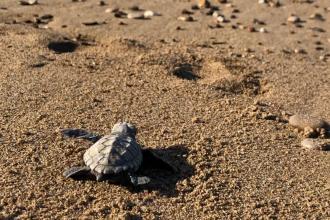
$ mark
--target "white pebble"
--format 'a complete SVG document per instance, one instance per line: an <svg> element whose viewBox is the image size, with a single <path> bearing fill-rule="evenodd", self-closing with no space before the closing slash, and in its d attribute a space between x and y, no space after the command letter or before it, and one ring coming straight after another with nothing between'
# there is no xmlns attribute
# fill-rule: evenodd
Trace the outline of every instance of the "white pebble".
<svg viewBox="0 0 330 220"><path fill-rule="evenodd" d="M269 2L266 0L258 0L259 5L260 4L265 4Z"/></svg>
<svg viewBox="0 0 330 220"><path fill-rule="evenodd" d="M193 21L194 20L193 17L189 16L179 16L177 19L181 21Z"/></svg>
<svg viewBox="0 0 330 220"><path fill-rule="evenodd" d="M303 140L302 139L301 145L303 148L313 150L320 150L325 151L330 150L330 139L317 139L307 138Z"/></svg>
<svg viewBox="0 0 330 220"><path fill-rule="evenodd" d="M23 5L31 5L38 4L38 0L22 0L19 2Z"/></svg>
<svg viewBox="0 0 330 220"><path fill-rule="evenodd" d="M131 13L127 14L127 18L130 19L140 19L144 18L144 15L141 13L137 13L139 12L135 13Z"/></svg>
<svg viewBox="0 0 330 220"><path fill-rule="evenodd" d="M219 15L220 14L216 11L214 11L212 15L213 17L217 18Z"/></svg>
<svg viewBox="0 0 330 220"><path fill-rule="evenodd" d="M38 24L38 28L41 29L48 29L50 27L47 25L40 24L39 26Z"/></svg>
<svg viewBox="0 0 330 220"><path fill-rule="evenodd" d="M217 21L223 23L221 22L225 22L225 17L221 15L217 17Z"/></svg>
<svg viewBox="0 0 330 220"><path fill-rule="evenodd" d="M292 15L288 17L287 21L293 23L295 23L300 22L300 18L299 17L295 15Z"/></svg>
<svg viewBox="0 0 330 220"><path fill-rule="evenodd" d="M148 10L144 12L144 18L150 18L154 16L155 14L153 11L149 10Z"/></svg>
<svg viewBox="0 0 330 220"><path fill-rule="evenodd" d="M300 115L296 114L298 115L294 115L289 118L289 124L294 127L296 127L299 129L303 130L307 127L309 127L313 129L327 128L329 126L328 123L323 120L322 119L307 115Z"/></svg>

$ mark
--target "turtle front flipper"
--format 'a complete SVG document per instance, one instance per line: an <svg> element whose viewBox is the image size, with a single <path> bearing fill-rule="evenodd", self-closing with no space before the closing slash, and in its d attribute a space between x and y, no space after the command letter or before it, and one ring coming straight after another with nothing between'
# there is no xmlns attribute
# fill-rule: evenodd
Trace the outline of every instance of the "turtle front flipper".
<svg viewBox="0 0 330 220"><path fill-rule="evenodd" d="M128 173L128 175L132 184L135 186L141 185L145 185L147 184L152 180L149 177L145 176L138 176L132 173Z"/></svg>
<svg viewBox="0 0 330 220"><path fill-rule="evenodd" d="M88 132L82 129L63 129L61 132L65 137L78 138L84 139L90 141L94 143L101 139L101 136L93 133Z"/></svg>
<svg viewBox="0 0 330 220"><path fill-rule="evenodd" d="M63 174L66 178L81 179L91 178L90 177L91 175L90 168L86 166L79 166L81 167L76 166L74 167L72 167L65 171Z"/></svg>

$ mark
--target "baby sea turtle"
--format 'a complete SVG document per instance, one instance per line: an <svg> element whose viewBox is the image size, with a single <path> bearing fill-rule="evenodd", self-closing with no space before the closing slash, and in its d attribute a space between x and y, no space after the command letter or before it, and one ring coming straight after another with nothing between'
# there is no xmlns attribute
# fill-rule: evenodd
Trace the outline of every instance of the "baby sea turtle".
<svg viewBox="0 0 330 220"><path fill-rule="evenodd" d="M127 177L133 185L143 185L150 182L150 178L145 176L137 176L136 171L140 168L143 158L142 150L135 137L137 131L134 125L126 122L121 122L114 125L110 135L102 137L89 133L79 129L67 129L63 131L63 134L70 137L78 137L90 140L95 142L84 154L83 159L86 166L76 167L72 167L64 172L64 177L73 177L76 175L91 174L95 175L97 181L101 181L108 177L110 178L116 176L123 176Z"/></svg>

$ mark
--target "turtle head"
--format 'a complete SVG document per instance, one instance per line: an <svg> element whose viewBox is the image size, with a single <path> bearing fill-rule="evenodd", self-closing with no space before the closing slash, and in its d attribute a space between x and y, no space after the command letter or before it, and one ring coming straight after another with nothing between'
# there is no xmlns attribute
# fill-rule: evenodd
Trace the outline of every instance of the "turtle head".
<svg viewBox="0 0 330 220"><path fill-rule="evenodd" d="M127 122L118 122L120 123L116 123L113 127L111 133L117 133L124 134L134 137L136 135L137 131L136 127L132 124Z"/></svg>

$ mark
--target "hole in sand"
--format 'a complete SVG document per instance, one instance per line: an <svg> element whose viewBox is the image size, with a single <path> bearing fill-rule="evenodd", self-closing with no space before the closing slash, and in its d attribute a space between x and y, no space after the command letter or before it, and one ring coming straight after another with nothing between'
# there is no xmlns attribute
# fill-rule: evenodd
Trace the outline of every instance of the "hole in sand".
<svg viewBox="0 0 330 220"><path fill-rule="evenodd" d="M263 72L253 69L247 60L231 58L226 57L214 60L204 62L203 66L200 72L202 79L200 83L208 85L212 88L223 92L229 94L245 94L253 96L258 95L261 91L262 82L259 80Z"/></svg>
<svg viewBox="0 0 330 220"><path fill-rule="evenodd" d="M176 76L182 79L189 80L195 80L200 79L200 76L194 74L193 69L191 64L182 64L177 67L174 68L173 73Z"/></svg>
<svg viewBox="0 0 330 220"><path fill-rule="evenodd" d="M48 47L49 49L55 51L57 53L66 53L73 52L77 49L78 45L77 43L70 41L56 41L48 43Z"/></svg>
<svg viewBox="0 0 330 220"><path fill-rule="evenodd" d="M249 75L237 76L233 78L229 79L226 79L216 83L212 87L216 90L220 90L226 93L226 92L234 94L258 95L260 93L261 85L258 75L251 74Z"/></svg>

